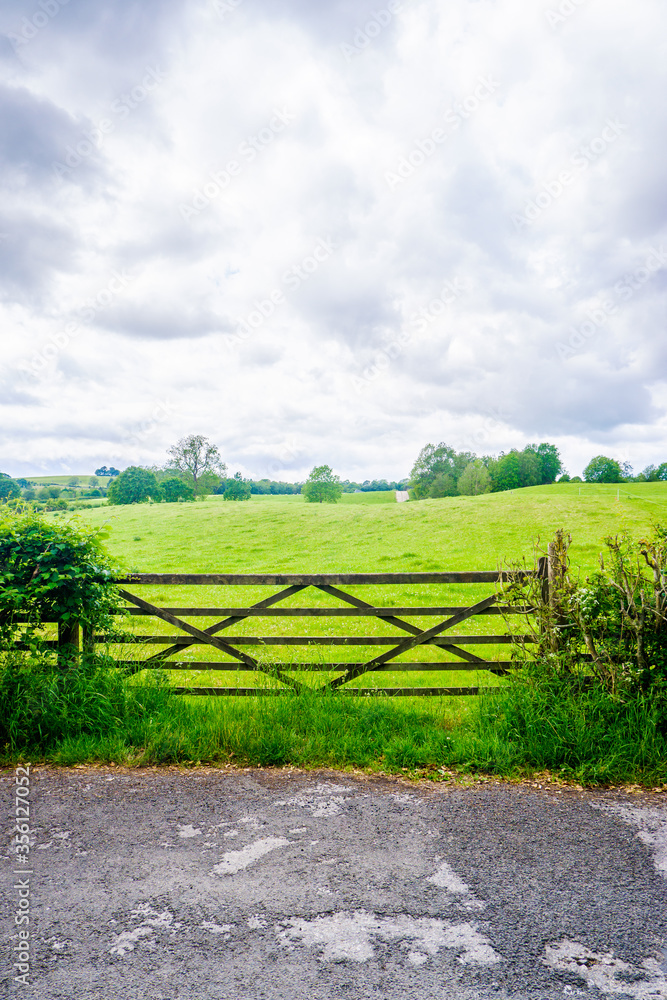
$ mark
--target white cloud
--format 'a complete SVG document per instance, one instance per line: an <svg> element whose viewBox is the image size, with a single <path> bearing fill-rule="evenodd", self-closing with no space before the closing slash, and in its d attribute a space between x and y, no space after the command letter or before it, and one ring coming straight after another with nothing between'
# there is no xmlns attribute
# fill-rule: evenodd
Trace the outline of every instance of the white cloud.
<svg viewBox="0 0 667 1000"><path fill-rule="evenodd" d="M627 294L620 289L667 248L667 201L664 194L665 68L654 40L665 32L667 13L657 0L630 9L620 0L585 0L562 22L549 15L558 6L545 0L529 7L517 0L397 3L293 2L173 3L65 5L28 40L14 4L0 3L0 30L15 38L0 50L4 213L0 213L0 327L3 339L0 464L8 471L162 461L167 444L193 430L217 440L228 463L262 476L279 467L284 478L303 475L315 461L327 461L345 475L402 477L428 439L487 453L541 439L559 444L571 474L601 450L631 459L636 468L667 458L664 325L667 260ZM432 311L447 282L466 289ZM311 270L310 260L322 241L336 247Z"/></svg>

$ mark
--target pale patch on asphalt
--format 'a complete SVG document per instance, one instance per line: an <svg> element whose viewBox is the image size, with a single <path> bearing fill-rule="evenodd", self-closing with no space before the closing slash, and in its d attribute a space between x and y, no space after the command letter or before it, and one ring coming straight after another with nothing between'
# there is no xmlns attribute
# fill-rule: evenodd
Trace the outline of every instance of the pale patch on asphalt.
<svg viewBox="0 0 667 1000"><path fill-rule="evenodd" d="M238 873L279 847L286 846L292 842L282 837L267 837L259 840L238 851L233 851L225 853L220 863L213 868L213 874L222 875L229 875Z"/></svg>
<svg viewBox="0 0 667 1000"><path fill-rule="evenodd" d="M658 961L650 958L644 960L641 967L633 966L614 957L613 953L595 953L579 943L564 939L545 948L545 964L556 971L564 971L576 974L584 980L589 988L595 987L607 995L621 995L639 1000L664 1000L667 996L667 978L661 969Z"/></svg>
<svg viewBox="0 0 667 1000"><path fill-rule="evenodd" d="M247 920L247 924L250 930L254 930L263 929L266 925L266 921L258 915L253 915Z"/></svg>
<svg viewBox="0 0 667 1000"><path fill-rule="evenodd" d="M120 957L134 950L137 943L143 938L154 935L158 931L169 931L173 933L183 925L174 921L173 915L169 911L157 912L148 904L142 904L130 912L130 919L141 919L141 924L131 931L126 931L116 936L114 943L109 950L111 954Z"/></svg>
<svg viewBox="0 0 667 1000"><path fill-rule="evenodd" d="M201 835L201 830L191 825L192 824L184 825L178 824L178 836L181 838L192 838Z"/></svg>
<svg viewBox="0 0 667 1000"><path fill-rule="evenodd" d="M298 941L306 946L321 948L321 961L335 961L346 960L359 963L372 959L375 954L375 941L393 942L403 940L419 947L420 951L412 950L407 958L412 964L422 964L429 956L435 956L441 948L458 951L457 960L462 965L487 966L501 961L501 956L497 954L475 925L469 923L455 924L432 918L415 918L405 915L384 918L365 911L343 912L322 916L309 920L294 917L289 920L290 926L283 930L277 929L278 938L286 946Z"/></svg>
<svg viewBox="0 0 667 1000"><path fill-rule="evenodd" d="M591 803L592 807L617 816L624 822L639 829L637 836L640 841L653 849L655 868L663 877L667 879L667 810L627 805L619 803Z"/></svg>
<svg viewBox="0 0 667 1000"><path fill-rule="evenodd" d="M340 814L345 803L349 798L341 793L354 791L348 786L332 784L318 784L312 793L299 795L285 801L277 801L275 806L283 806L287 805L309 810L313 816L317 818L334 816Z"/></svg>
<svg viewBox="0 0 667 1000"><path fill-rule="evenodd" d="M428 882L440 887L447 889L449 892L457 894L468 894L470 890L467 884L462 881L447 862L443 862L435 873L427 879Z"/></svg>
<svg viewBox="0 0 667 1000"><path fill-rule="evenodd" d="M229 939L232 929L232 925L227 924L219 925L212 921L204 921L201 925L202 928L216 935L224 935L225 940Z"/></svg>
<svg viewBox="0 0 667 1000"><path fill-rule="evenodd" d="M435 873L426 880L428 882L437 886L445 889L452 894L460 896L462 905L469 910L483 910L486 905L483 901L477 899L471 892L468 886L455 872L447 862L442 862Z"/></svg>

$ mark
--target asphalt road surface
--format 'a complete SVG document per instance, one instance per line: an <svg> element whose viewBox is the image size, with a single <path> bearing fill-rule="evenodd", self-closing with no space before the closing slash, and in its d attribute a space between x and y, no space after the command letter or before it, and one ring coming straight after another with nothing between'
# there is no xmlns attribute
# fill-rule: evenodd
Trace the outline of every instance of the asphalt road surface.
<svg viewBox="0 0 667 1000"><path fill-rule="evenodd" d="M14 848L16 799L13 773L2 773L3 799L8 808L3 856L3 966L0 970L0 996L40 1000L235 1000L347 998L452 999L602 997L667 1000L667 795L584 791L491 782L466 788L363 778L330 772L78 769L32 771L29 781L30 821L33 831L28 863L21 866ZM20 961L28 956L29 975L17 983ZM29 929L29 953L17 930ZM15 923L27 911L30 924Z"/></svg>

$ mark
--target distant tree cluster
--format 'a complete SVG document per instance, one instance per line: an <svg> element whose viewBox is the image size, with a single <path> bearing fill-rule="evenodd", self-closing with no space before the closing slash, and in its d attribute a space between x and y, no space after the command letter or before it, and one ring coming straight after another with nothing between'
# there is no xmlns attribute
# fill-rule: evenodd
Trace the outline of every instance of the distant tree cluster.
<svg viewBox="0 0 667 1000"><path fill-rule="evenodd" d="M514 449L497 457L491 456L478 457L472 452L459 452L442 442L437 445L428 444L422 449L412 470L409 483L417 499L445 497L460 495L476 495L553 483L563 468L558 449L550 443L530 444L521 451Z"/></svg>
<svg viewBox="0 0 667 1000"><path fill-rule="evenodd" d="M366 480L361 483L346 480L342 481L343 493L357 492L383 492L401 490L407 489L407 479L399 481L387 481L385 478L380 480Z"/></svg>
<svg viewBox="0 0 667 1000"><path fill-rule="evenodd" d="M600 483L647 482L667 481L667 461L658 466L650 465L637 475L633 476L632 466L626 462L621 463L616 460L602 455L593 457L584 470L584 478L585 482Z"/></svg>
<svg viewBox="0 0 667 1000"><path fill-rule="evenodd" d="M293 495L301 493L302 483L292 483L270 480L265 478L258 481L250 481L251 494L256 495Z"/></svg>

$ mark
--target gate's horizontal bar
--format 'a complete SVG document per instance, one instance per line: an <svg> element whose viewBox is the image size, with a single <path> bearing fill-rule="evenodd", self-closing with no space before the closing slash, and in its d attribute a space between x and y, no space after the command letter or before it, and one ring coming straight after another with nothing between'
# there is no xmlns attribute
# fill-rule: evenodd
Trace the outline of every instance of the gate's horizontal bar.
<svg viewBox="0 0 667 1000"><path fill-rule="evenodd" d="M247 608L189 608L167 607L161 609L172 614L181 616L216 617L236 616L241 617L288 617L311 616L334 617L383 617L401 615L419 616L456 614L467 609L463 607L416 607L371 608L271 608L265 609L253 607ZM503 607L498 606L479 611L480 615L521 614L533 610L528 607ZM116 613L121 614L126 611L133 616L150 616L150 612L137 608L130 607L119 609Z"/></svg>
<svg viewBox="0 0 667 1000"><path fill-rule="evenodd" d="M324 637L312 636L269 636L265 637L249 636L231 636L225 633L225 642L231 645L257 646L266 645L336 645L391 646L396 644L403 636L397 635L387 637L367 636L328 636ZM498 636L476 635L448 635L446 639L441 637L434 637L423 644L444 647L452 645L507 644L536 641L532 636L516 636L504 635ZM180 634L175 635L138 635L108 640L102 635L94 635L95 643L107 643L111 645L134 644L175 645L207 645L204 641Z"/></svg>
<svg viewBox="0 0 667 1000"><path fill-rule="evenodd" d="M282 663L264 664L255 668L248 667L238 661L179 661L171 660L162 662L155 660L146 661L142 668L142 661L117 661L118 667L132 667L136 669L162 669L172 671L224 671L265 672L274 668L283 671L311 672L328 671L342 671L359 666L363 666L363 662L297 663ZM472 661L451 661L412 662L394 661L372 671L373 673L384 672L425 671L473 671L479 669L503 669L516 668L521 665L515 661Z"/></svg>
<svg viewBox="0 0 667 1000"><path fill-rule="evenodd" d="M214 585L248 586L263 585L281 586L298 585L387 584L432 583L493 583L500 579L508 580L508 573L495 571L433 572L429 573L361 573L337 574L198 574L142 573L130 574L117 580L120 584L194 585ZM512 575L529 576L533 575L532 571L521 571Z"/></svg>
<svg viewBox="0 0 667 1000"><path fill-rule="evenodd" d="M458 688L454 687L446 688L349 688L339 689L334 696L376 697L451 696L472 696L502 690L498 687L466 687ZM174 687L172 693L178 695L201 696L246 696L265 697L294 695L293 690L286 688L279 689L271 688L225 688L207 687L197 688ZM318 693L313 691L314 696Z"/></svg>

